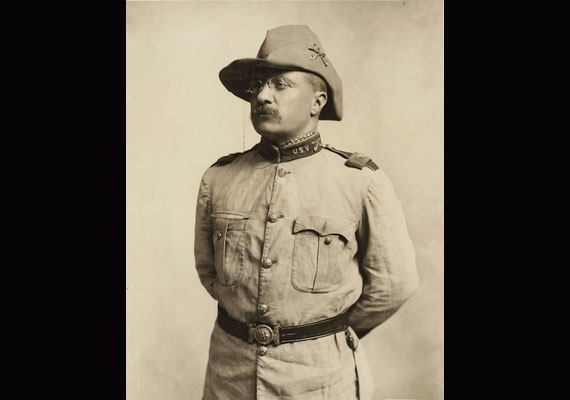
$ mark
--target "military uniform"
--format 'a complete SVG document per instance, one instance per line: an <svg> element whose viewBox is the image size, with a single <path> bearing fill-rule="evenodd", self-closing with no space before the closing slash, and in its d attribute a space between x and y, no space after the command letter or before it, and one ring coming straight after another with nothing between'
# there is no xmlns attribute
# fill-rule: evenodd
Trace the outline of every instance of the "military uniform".
<svg viewBox="0 0 570 400"><path fill-rule="evenodd" d="M316 134L285 146L277 147L264 138L250 150L223 158L205 171L200 184L196 214L195 245L196 266L201 282L209 293L233 320L243 323L255 321L274 326L297 326L325 320L348 311L350 329L314 339L276 345L252 343L229 334L217 322L212 332L204 392L204 400L223 399L339 399L346 400L370 397L371 387L362 345L357 339L392 315L414 292L418 284L414 248L408 234L401 206L388 177L369 157L339 151L322 143L320 135Z"/></svg>

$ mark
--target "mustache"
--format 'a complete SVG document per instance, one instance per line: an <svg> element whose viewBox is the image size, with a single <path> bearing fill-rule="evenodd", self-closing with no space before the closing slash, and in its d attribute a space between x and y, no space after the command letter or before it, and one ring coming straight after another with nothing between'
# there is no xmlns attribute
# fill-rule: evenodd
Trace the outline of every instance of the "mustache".
<svg viewBox="0 0 570 400"><path fill-rule="evenodd" d="M278 116L279 114L278 110L266 106L260 105L253 108L251 113L252 115L267 114Z"/></svg>

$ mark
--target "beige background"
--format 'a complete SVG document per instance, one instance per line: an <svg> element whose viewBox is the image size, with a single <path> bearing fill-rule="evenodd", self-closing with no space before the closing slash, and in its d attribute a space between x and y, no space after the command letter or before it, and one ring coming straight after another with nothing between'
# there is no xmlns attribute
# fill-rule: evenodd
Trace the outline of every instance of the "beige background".
<svg viewBox="0 0 570 400"><path fill-rule="evenodd" d="M219 157L237 151L250 147L259 140L248 119L249 105L226 91L217 78L220 69L235 59L255 56L267 30L283 24L308 24L319 37L328 56L332 61L344 83L344 121L319 123L323 140L340 149L367 153L389 174L401 199L415 246L421 283L418 293L392 318L363 339L376 379L376 398L443 400L443 13L441 0L400 2L127 2L126 32L127 254L127 285L126 358L127 400L166 400L201 399L209 341L217 306L200 284L194 269L193 250L194 207L200 178L205 169Z"/></svg>

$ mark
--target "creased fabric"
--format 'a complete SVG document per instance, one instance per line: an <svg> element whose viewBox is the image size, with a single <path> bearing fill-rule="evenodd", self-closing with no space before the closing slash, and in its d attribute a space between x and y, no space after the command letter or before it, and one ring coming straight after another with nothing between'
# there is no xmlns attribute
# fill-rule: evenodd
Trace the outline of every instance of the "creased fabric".
<svg viewBox="0 0 570 400"><path fill-rule="evenodd" d="M415 292L418 284L414 248L409 236L400 203L388 177L380 170L348 168L343 157L324 149L310 156L284 162L268 161L254 148L225 165L215 165L206 170L200 184L197 204L194 248L197 272L207 292L223 306L232 318L244 322L258 321L285 326L305 324L336 316L354 306L350 319L351 328L361 337L386 320ZM356 359L342 332L318 339L278 345L268 345L266 355L257 355L258 346L229 335L216 324L212 333L203 399L358 399L357 369L364 352L361 341ZM369 376L369 371L360 370L358 376ZM360 390L361 394L371 392L369 387Z"/></svg>

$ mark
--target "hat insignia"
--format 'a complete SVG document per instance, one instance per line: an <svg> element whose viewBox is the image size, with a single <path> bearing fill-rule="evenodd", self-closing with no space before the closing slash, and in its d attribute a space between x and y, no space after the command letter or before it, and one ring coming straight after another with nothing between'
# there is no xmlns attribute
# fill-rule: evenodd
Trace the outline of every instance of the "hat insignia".
<svg viewBox="0 0 570 400"><path fill-rule="evenodd" d="M328 64L325 59L326 55L324 52L321 52L320 47L315 44L314 43L312 47L308 47L308 51L309 50L315 53L310 56L310 59L313 60L317 58L318 57L322 60L326 68L328 65Z"/></svg>

